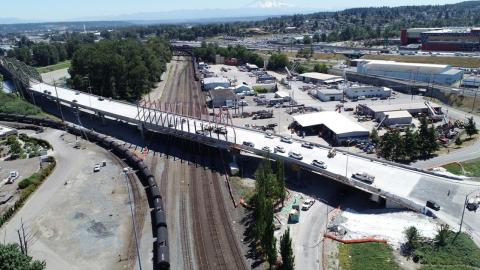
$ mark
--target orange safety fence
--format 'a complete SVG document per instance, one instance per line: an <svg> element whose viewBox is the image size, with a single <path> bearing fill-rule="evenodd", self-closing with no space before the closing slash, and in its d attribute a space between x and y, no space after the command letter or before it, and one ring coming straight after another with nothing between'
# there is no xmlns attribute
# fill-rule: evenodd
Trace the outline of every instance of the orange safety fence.
<svg viewBox="0 0 480 270"><path fill-rule="evenodd" d="M370 242L378 243L382 243L387 244L387 240L383 239L378 239L371 237L364 238L358 239L352 239L348 240L340 239L332 235L325 233L324 236L325 237L338 242L345 244L364 243L372 243Z"/></svg>

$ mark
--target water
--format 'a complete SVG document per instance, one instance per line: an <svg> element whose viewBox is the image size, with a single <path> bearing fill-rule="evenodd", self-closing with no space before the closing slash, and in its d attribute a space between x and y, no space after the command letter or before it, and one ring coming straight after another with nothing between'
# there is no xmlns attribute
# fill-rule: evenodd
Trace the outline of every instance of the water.
<svg viewBox="0 0 480 270"><path fill-rule="evenodd" d="M15 86L14 86L13 82L9 81L11 80L6 80L4 81L3 82L3 92L7 93L11 93L15 90Z"/></svg>

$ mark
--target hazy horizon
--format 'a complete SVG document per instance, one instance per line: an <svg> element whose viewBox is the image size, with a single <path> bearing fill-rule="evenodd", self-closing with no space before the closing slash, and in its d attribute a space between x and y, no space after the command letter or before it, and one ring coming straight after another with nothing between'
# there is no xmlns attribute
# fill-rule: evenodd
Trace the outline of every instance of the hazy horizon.
<svg viewBox="0 0 480 270"><path fill-rule="evenodd" d="M311 11L328 11L359 7L395 6L412 5L425 5L434 4L438 5L464 2L457 0L406 0L402 1L394 0L370 0L358 1L352 0L322 1L294 0L262 0L254 1L250 0L226 1L217 0L199 1L190 0L176 1L170 1L166 2L149 0L127 0L122 3L112 0L92 1L94 0L73 0L69 1L51 0L38 1L32 0L25 0L21 1L10 1L2 5L2 14L0 18L12 18L27 21L65 21L82 19L109 20L109 19L118 20L123 16L128 15L169 12L187 10L195 10L199 11L198 18L202 18L201 11L207 12L203 17L208 16L208 10L223 9L230 9L235 10L255 7L258 13L253 16L262 15L262 11L266 15L272 15L273 10L280 14L282 10L294 12ZM224 18L246 16L242 14L224 14ZM159 20L164 18L155 18ZM292 7L296 8L292 11Z"/></svg>

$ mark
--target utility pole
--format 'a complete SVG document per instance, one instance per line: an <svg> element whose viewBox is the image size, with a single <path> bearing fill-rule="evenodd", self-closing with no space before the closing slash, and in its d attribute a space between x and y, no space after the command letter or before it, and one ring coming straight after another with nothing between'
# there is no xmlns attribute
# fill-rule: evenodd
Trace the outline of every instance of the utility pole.
<svg viewBox="0 0 480 270"><path fill-rule="evenodd" d="M62 122L66 122L65 121L62 109L61 110L61 105L59 99L58 93L55 80L54 81L54 88L56 93L57 105L58 108L60 112L62 120Z"/></svg>

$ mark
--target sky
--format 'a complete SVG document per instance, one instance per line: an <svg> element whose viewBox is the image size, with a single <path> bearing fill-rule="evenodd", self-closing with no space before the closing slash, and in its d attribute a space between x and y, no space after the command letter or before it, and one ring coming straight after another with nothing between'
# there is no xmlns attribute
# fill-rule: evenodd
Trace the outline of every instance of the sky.
<svg viewBox="0 0 480 270"><path fill-rule="evenodd" d="M217 0L112 0L21 0L12 1L10 0L5 0L1 5L0 18L14 18L40 20L55 21L89 17L108 16L112 16L126 14L150 12L158 12L187 9L224 9L243 8L252 4L253 0L237 0L233 1ZM436 4L444 4L462 2L457 0L345 0L275 0L277 1L298 7L311 9L316 11L337 10L352 7L386 6L411 5ZM261 1L270 1L268 0L258 0Z"/></svg>

